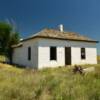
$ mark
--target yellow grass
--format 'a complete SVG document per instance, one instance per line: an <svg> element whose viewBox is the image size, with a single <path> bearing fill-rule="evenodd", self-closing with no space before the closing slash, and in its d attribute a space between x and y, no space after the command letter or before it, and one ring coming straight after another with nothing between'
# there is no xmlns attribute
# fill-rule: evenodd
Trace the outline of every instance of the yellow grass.
<svg viewBox="0 0 100 100"><path fill-rule="evenodd" d="M4 64L0 63L0 68L8 68L13 66L6 64Z"/></svg>
<svg viewBox="0 0 100 100"><path fill-rule="evenodd" d="M98 64L100 64L100 55L97 56Z"/></svg>
<svg viewBox="0 0 100 100"><path fill-rule="evenodd" d="M89 73L85 75L75 74L72 72L72 68L65 67L59 68L48 68L40 70L34 71L31 69L24 69L16 68L16 66L9 65L0 63L0 100L100 100L100 65L96 66L98 65L95 66L97 70L93 73ZM87 65L85 66L89 66L91 65Z"/></svg>

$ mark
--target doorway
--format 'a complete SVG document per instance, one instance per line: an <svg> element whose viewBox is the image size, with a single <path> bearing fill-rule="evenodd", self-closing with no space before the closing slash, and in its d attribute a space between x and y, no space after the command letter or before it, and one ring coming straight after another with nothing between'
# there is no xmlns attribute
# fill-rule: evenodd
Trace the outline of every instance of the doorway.
<svg viewBox="0 0 100 100"><path fill-rule="evenodd" d="M65 65L71 65L71 47L65 47Z"/></svg>

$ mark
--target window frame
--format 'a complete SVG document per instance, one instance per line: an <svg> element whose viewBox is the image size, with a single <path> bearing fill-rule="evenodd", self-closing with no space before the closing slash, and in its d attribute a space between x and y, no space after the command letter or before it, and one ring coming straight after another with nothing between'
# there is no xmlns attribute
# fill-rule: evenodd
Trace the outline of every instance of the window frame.
<svg viewBox="0 0 100 100"><path fill-rule="evenodd" d="M85 60L86 58L86 48L82 47L81 50L81 60Z"/></svg>
<svg viewBox="0 0 100 100"><path fill-rule="evenodd" d="M31 58L31 47L29 45L28 50L28 59L30 62Z"/></svg>
<svg viewBox="0 0 100 100"><path fill-rule="evenodd" d="M50 61L57 61L57 47L55 46L50 46Z"/></svg>

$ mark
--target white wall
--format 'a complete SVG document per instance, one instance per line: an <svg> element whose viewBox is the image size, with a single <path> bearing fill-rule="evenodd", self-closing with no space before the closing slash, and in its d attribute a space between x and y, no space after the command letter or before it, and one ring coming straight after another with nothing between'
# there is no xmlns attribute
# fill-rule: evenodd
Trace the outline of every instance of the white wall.
<svg viewBox="0 0 100 100"><path fill-rule="evenodd" d="M60 66L64 66L64 62L65 60L63 59L66 59L62 56L64 56L64 48L59 46L58 48L57 46L57 60L56 61L54 60L50 60L50 50L49 46L42 46L44 47L40 46L39 46L38 50L39 54L38 58L39 66L38 64L39 68L44 67L53 67Z"/></svg>
<svg viewBox="0 0 100 100"><path fill-rule="evenodd" d="M85 48L86 52L86 59L82 60L81 57L80 52L81 54L81 48L77 47L72 47L72 51L71 49L72 53L72 65L79 64L97 64L97 53L96 48L89 47L91 48L85 47L86 49Z"/></svg>
<svg viewBox="0 0 100 100"><path fill-rule="evenodd" d="M72 55L71 53L71 55L72 65L77 64L96 64L97 62L96 55L97 57L96 44L94 43L81 42L75 41L66 41L68 40L64 41L62 40L46 39L40 39L38 45L39 45L38 50L38 64L39 68L48 67L64 66L65 64L65 47L70 46L71 48ZM56 46L57 48L57 61L50 61L50 46ZM81 49L82 47L86 48L86 58L85 60L81 60Z"/></svg>
<svg viewBox="0 0 100 100"><path fill-rule="evenodd" d="M27 67L32 67L36 68L38 65L38 57L37 59L38 55L38 46L37 48L38 43L36 39L32 40L31 40L23 42L23 46L18 48L16 48L14 49L13 58L13 63L26 66L26 67L29 66ZM29 62L28 57L28 49L29 45L31 48L31 59Z"/></svg>
<svg viewBox="0 0 100 100"><path fill-rule="evenodd" d="M72 51L71 58L73 66L75 64L96 64L97 62L96 58L97 54L96 47L96 43L79 42L75 41L69 41L49 39L37 38L39 39L34 39L27 41L23 42L23 46L18 48L16 48L14 49L13 60L14 63L27 66L29 67L40 68L51 67L64 66L65 64L65 47L71 47L71 53ZM57 48L57 60L55 61L50 61L50 46L56 46ZM81 60L81 53L80 55L81 50L80 49L81 47L85 47L86 49L86 60ZM28 55L28 49L29 45L31 48L31 61L30 61L27 59Z"/></svg>

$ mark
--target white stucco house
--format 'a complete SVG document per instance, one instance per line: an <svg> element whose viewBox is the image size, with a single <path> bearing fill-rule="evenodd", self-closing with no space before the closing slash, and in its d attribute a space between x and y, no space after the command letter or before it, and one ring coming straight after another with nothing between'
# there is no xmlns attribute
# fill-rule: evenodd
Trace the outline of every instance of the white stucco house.
<svg viewBox="0 0 100 100"><path fill-rule="evenodd" d="M77 65L84 64L97 64L97 52L96 43L97 45L98 41L93 40L89 38L78 34L73 32L64 32L63 27L64 26L60 25L60 29L59 30L51 29L44 29L41 31L37 33L32 36L25 39L21 40L19 44L15 45L13 45L13 63L21 65L38 69L49 67L56 67L61 66L72 65L79 64Z"/></svg>

